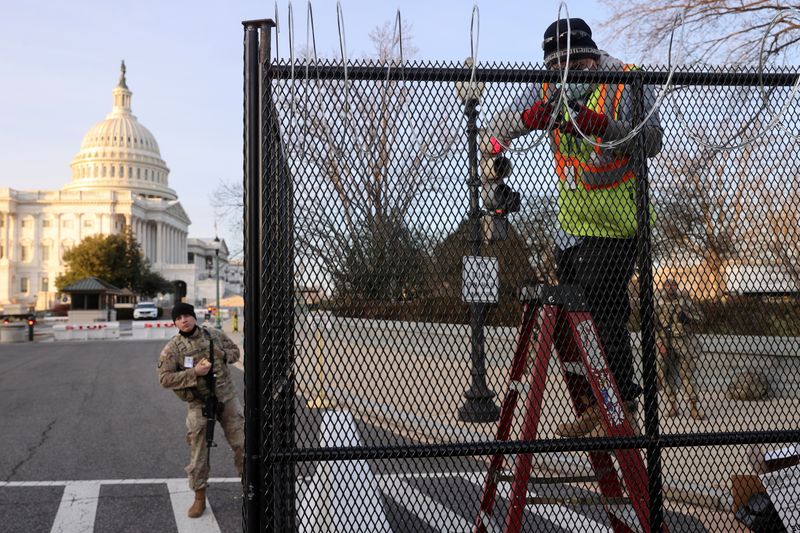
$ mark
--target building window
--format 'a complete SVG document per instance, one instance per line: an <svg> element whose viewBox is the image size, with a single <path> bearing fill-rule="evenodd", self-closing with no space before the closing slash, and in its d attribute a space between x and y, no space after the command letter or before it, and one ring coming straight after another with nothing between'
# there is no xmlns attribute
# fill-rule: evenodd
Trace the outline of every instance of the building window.
<svg viewBox="0 0 800 533"><path fill-rule="evenodd" d="M2 244L0 244L0 259L3 259L4 257L4 245Z"/></svg>
<svg viewBox="0 0 800 533"><path fill-rule="evenodd" d="M87 219L83 221L83 227L85 228L89 228L93 227L93 222L91 219Z"/></svg>
<svg viewBox="0 0 800 533"><path fill-rule="evenodd" d="M5 219L4 217L0 217L0 228L4 227L5 225Z"/></svg>
<svg viewBox="0 0 800 533"><path fill-rule="evenodd" d="M62 221L62 227L65 228L72 228L73 226L73 221L70 219L66 219Z"/></svg>
<svg viewBox="0 0 800 533"><path fill-rule="evenodd" d="M30 251L30 247L27 245L22 245L20 248L20 260L24 262L29 261L31 256Z"/></svg>
<svg viewBox="0 0 800 533"><path fill-rule="evenodd" d="M48 245L42 245L41 248L41 260L45 262L50 261L50 251L51 247Z"/></svg>
<svg viewBox="0 0 800 533"><path fill-rule="evenodd" d="M111 166L110 169L110 177L115 177L115 172L116 168L115 166Z"/></svg>
<svg viewBox="0 0 800 533"><path fill-rule="evenodd" d="M28 223L29 222L25 219L22 219L20 222L20 227L24 229L25 228L27 227Z"/></svg>
<svg viewBox="0 0 800 533"><path fill-rule="evenodd" d="M107 169L105 165L102 166L101 175L102 177L106 177Z"/></svg>
<svg viewBox="0 0 800 533"><path fill-rule="evenodd" d="M188 255L188 263L190 264L194 264L194 254L193 252L189 252Z"/></svg>
<svg viewBox="0 0 800 533"><path fill-rule="evenodd" d="M41 280L41 291L45 292L49 292L49 278L47 277L42 277Z"/></svg>
<svg viewBox="0 0 800 533"><path fill-rule="evenodd" d="M49 228L51 225L51 221L48 219L43 219L42 222L42 228Z"/></svg>
<svg viewBox="0 0 800 533"><path fill-rule="evenodd" d="M29 278L25 277L21 277L20 280L20 292L25 293L29 292Z"/></svg>
<svg viewBox="0 0 800 533"><path fill-rule="evenodd" d="M139 179L141 178L141 169L137 167L136 172L136 178Z"/></svg>
<svg viewBox="0 0 800 533"><path fill-rule="evenodd" d="M132 167L128 167L128 177L129 179L132 178Z"/></svg>

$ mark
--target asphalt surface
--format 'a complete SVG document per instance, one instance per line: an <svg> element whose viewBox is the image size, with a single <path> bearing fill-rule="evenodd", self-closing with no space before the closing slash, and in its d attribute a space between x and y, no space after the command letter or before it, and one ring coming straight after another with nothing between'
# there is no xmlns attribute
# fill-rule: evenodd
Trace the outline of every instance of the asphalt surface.
<svg viewBox="0 0 800 533"><path fill-rule="evenodd" d="M186 507L175 499L189 495L184 468L189 456L185 440L185 406L171 392L159 387L156 370L157 356L165 341L123 341L57 342L0 345L0 532L92 531L97 532L172 532L241 531L241 488L235 478L231 452L219 434L212 458L212 483L207 495L212 510L203 516L214 524L197 522L180 525ZM297 465L298 515L302 531L319 531L321 511L338 531L373 531L381 523L395 532L469 531L477 509L483 477L483 464L470 458L428 460L313 463ZM328 445L351 445L355 442L400 444L410 441L363 422L307 410L299 398L296 425L299 443L333 439ZM525 514L524 531L595 531L607 522L601 508L549 506ZM691 517L667 513L673 531L704 531L701 525ZM582 490L556 484L531 488L541 495L582 495ZM70 503L84 529L56 528ZM233 377L241 392L242 372L232 367ZM508 504L502 493L497 506L502 515ZM95 502L83 509L80 503ZM323 498L329 506L319 506Z"/></svg>

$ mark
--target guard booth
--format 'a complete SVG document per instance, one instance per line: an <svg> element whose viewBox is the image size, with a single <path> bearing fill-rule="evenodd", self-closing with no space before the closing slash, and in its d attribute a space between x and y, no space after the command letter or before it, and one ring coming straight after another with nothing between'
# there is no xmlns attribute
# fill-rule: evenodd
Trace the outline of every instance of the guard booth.
<svg viewBox="0 0 800 533"><path fill-rule="evenodd" d="M68 315L70 323L80 324L104 321L116 321L117 312L115 308L117 297L126 295L124 291L101 279L94 277L89 277L77 281L63 288L61 292L70 295L71 305Z"/></svg>
<svg viewBox="0 0 800 533"><path fill-rule="evenodd" d="M758 169L793 169L798 150L789 135L775 135L755 149L734 149L755 126L730 125L763 103L760 90L790 101L798 69L762 72L755 69L646 66L614 72L570 72L570 83L630 88L632 97L622 116L637 126L647 120L646 89L657 95L662 147L650 158L634 135L624 150L637 171L620 182L635 205L636 228L628 254L635 272L627 339L633 356L633 379L643 390L635 402L620 401L604 345L576 292L557 282L553 249L560 238L558 194L561 181L547 133L520 138L508 151L502 190L485 176L497 170L485 157L484 129L511 104L546 84L564 83L560 73L536 65L389 62L304 60L273 59L273 21L244 22L245 293L244 312L246 451L243 515L246 532L337 531L725 531L790 524L797 503L800 367L800 312L794 300L763 301L727 293L724 280L730 265L787 261L798 242L786 240L797 228L769 226L795 220L800 209L792 182ZM693 363L682 367L673 348L658 344L665 329L656 312L668 277L703 311L680 343ZM596 433L560 438L558 428L586 410L593 399L602 408ZM301 314L294 305L298 287L310 287L320 300ZM589 190L573 160L571 190ZM555 338L558 329L574 332L569 346ZM792 100L779 116L794 117L800 105ZM723 141L713 135L733 130L741 136ZM670 409L672 384L678 389L676 409Z"/></svg>

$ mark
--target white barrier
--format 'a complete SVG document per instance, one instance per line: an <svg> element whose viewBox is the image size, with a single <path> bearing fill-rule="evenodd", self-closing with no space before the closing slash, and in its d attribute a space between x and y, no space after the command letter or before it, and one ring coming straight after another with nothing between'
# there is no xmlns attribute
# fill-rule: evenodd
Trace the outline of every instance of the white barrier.
<svg viewBox="0 0 800 533"><path fill-rule="evenodd" d="M169 339L177 332L176 327L172 321L159 321L135 322L132 323L132 337L135 339Z"/></svg>
<svg viewBox="0 0 800 533"><path fill-rule="evenodd" d="M97 340L118 339L120 336L120 329L119 322L100 322L91 324L56 324L52 326L54 340L58 341L69 340Z"/></svg>

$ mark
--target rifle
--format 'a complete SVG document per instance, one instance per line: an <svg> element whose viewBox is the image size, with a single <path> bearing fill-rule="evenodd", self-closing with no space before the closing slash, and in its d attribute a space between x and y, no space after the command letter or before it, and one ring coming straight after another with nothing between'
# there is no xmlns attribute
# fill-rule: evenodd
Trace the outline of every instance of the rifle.
<svg viewBox="0 0 800 533"><path fill-rule="evenodd" d="M214 348L213 339L204 326L203 331L209 342L209 360L211 367L209 373L205 376L209 390L210 391L204 402L202 413L206 420L206 429L205 434L207 446L207 463L210 467L210 462L211 448L217 446L214 442L214 433L216 418L219 409L221 405L217 398L215 389L216 383L214 364Z"/></svg>

